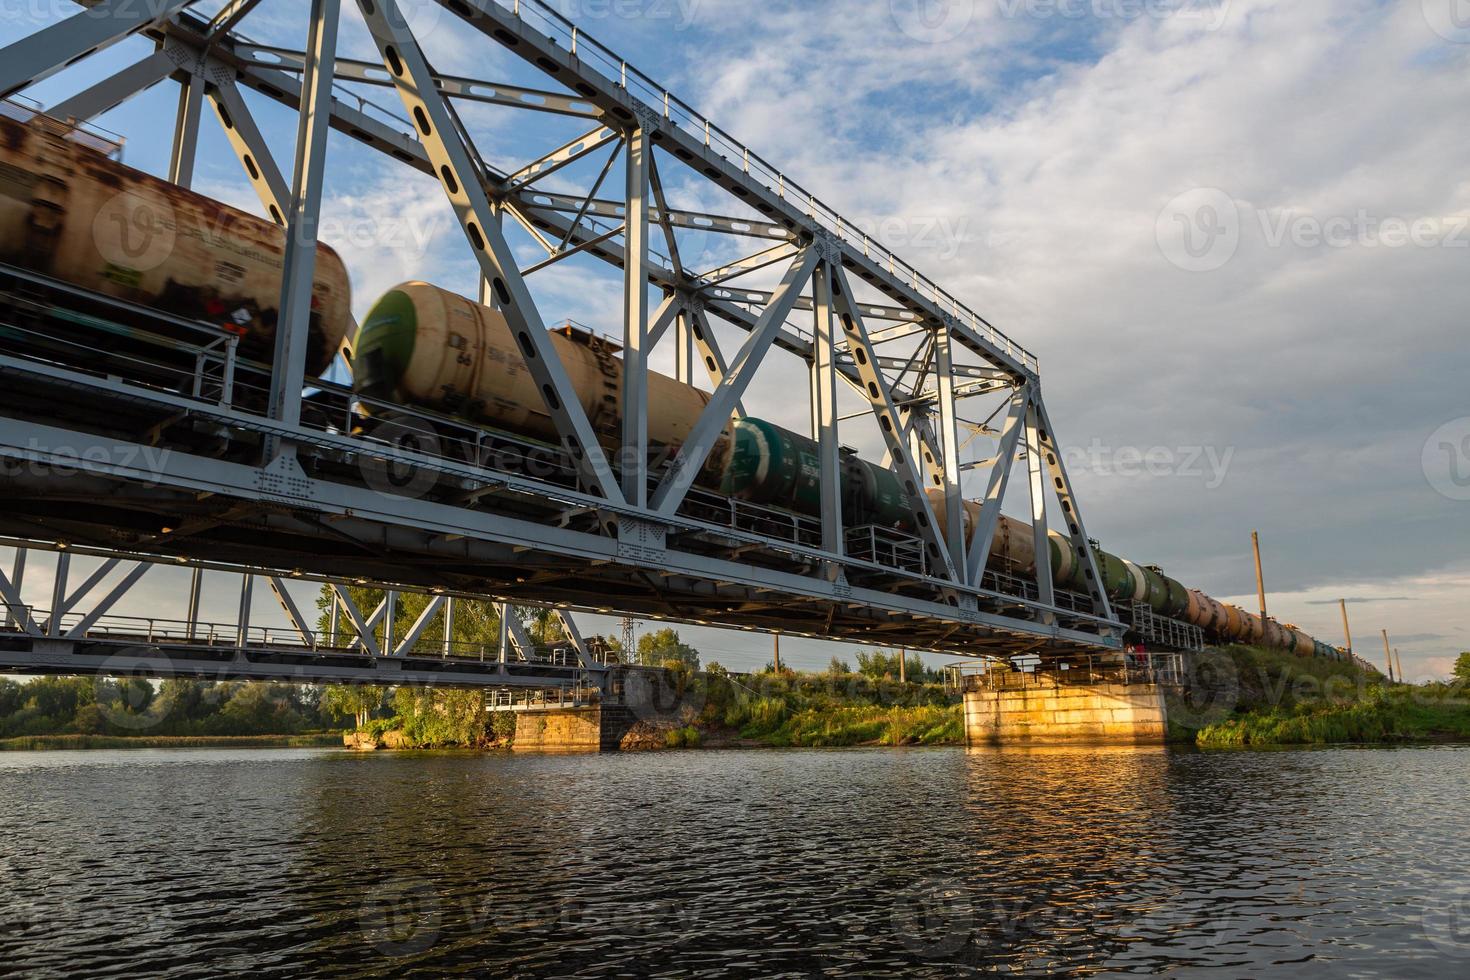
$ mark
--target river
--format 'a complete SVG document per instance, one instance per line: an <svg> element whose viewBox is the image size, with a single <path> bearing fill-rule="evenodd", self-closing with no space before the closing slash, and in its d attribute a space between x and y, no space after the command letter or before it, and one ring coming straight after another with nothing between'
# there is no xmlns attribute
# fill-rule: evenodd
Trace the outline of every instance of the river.
<svg viewBox="0 0 1470 980"><path fill-rule="evenodd" d="M160 750L0 753L0 963L24 976L412 975L597 976L791 975L880 976L1089 973L1434 977L1470 975L1470 746L1213 753L1162 749L726 751L562 757L354 754L325 750Z"/></svg>

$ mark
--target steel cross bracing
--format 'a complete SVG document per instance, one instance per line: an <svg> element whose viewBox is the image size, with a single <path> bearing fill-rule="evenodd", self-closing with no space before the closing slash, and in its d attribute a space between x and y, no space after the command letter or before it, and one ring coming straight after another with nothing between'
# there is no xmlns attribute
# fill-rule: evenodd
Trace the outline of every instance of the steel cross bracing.
<svg viewBox="0 0 1470 980"><path fill-rule="evenodd" d="M136 32L154 42L154 53L53 108L80 125L166 77L181 83L171 178L186 184L206 100L270 217L289 233L276 369L237 364L229 344L196 346L193 386L170 392L11 353L1 356L0 453L21 464L3 478L16 506L0 519L0 533L125 551L329 574L534 603L971 654L1119 647L1122 629L1099 586L1091 545L1042 400L1037 359L767 163L536 0L441 0L442 12L520 59L546 80L534 87L439 73L393 0L356 0L382 63L336 58L337 0L313 0L310 33L301 49L258 45L244 36L257 3L229 3L210 20L180 3L150 5L153 20L141 23L126 0L105 0L0 52L0 91L15 93L63 68L84 74L90 53ZM303 411L301 354L330 128L438 181L483 275L483 297L507 316L561 437L562 467L549 477L488 464L481 450L526 451L514 439L412 409L397 416L415 439L359 431L350 394L324 384ZM812 385L812 434L821 448L823 514L811 519L718 497L694 485L696 473L730 415L762 414L748 399L752 382L773 348L803 360ZM578 256L623 269L623 420L616 460L595 433L548 338L531 284L538 270ZM909 531L842 526L839 443L857 417L875 430L910 501ZM1055 590L1047 561L1024 583L985 564L1013 467L1024 461L1038 553L1048 554L1048 523L1069 538L1089 586L1082 595ZM670 461L647 447L647 357L665 339L676 345L676 376L690 384L697 369L713 389L709 407ZM517 166L488 166L455 108L473 103L569 119L584 135L534 151ZM260 133L242 87L299 113L294 165L284 171ZM998 395L1006 414L989 460L963 462L961 428L984 432L962 416L963 405ZM751 244L750 254L696 269L680 246L690 232ZM671 206L670 176L722 188L730 211ZM960 479L982 462L988 474L979 520L967 539ZM507 237L516 228L541 245L547 257L522 269ZM385 492L373 473L409 471L414 493ZM837 380L868 405L858 416L840 414ZM567 191L565 176L591 164L597 177L583 193ZM263 411L236 390L256 384L271 393ZM61 392L72 411L43 413L34 406ZM253 379L212 387L208 379L254 371ZM745 334L737 349L721 349L731 329ZM145 467L148 448L169 450Z"/></svg>
<svg viewBox="0 0 1470 980"><path fill-rule="evenodd" d="M544 690L603 691L607 666L584 641L567 611L557 610L564 639L549 646L533 645L517 617L502 603L497 610L509 627L508 642L497 647L452 640L455 602L472 597L437 592L412 624L394 620L401 598L413 589L389 589L386 597L370 615L358 607L348 588L357 582L203 562L160 561L153 555L69 548L24 541L4 541L16 551L11 570L0 568L0 672L156 676L210 679ZM134 586L159 567L192 569L188 609L179 619L122 610ZM307 621L286 582L308 582L328 589L338 606L324 631ZM24 603L20 592L26 568L36 568L32 552L51 551L48 606ZM205 588L220 589L219 578L237 594L236 615L226 622L210 622L199 615ZM289 626L274 627L252 622L253 598L264 582L286 615ZM73 556L103 559L80 583L71 572Z"/></svg>

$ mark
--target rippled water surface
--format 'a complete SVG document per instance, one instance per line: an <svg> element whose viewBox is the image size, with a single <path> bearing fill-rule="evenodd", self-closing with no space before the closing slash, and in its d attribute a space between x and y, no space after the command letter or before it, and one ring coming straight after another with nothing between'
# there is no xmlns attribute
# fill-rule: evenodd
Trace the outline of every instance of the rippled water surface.
<svg viewBox="0 0 1470 980"><path fill-rule="evenodd" d="M701 752L591 757L359 756L327 751L161 751L0 753L0 967L26 975L447 974L622 976L752 975L951 976L972 973L1204 973L1215 975L1470 976L1470 747L1205 754L1159 750Z"/></svg>

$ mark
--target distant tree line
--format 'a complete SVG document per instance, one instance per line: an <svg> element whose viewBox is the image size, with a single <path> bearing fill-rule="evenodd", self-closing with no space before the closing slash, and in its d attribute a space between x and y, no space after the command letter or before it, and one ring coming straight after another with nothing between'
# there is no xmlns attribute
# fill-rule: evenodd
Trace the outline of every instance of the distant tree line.
<svg viewBox="0 0 1470 980"><path fill-rule="evenodd" d="M231 681L223 682L171 679L156 683L139 678L39 677L24 683L0 678L0 737L69 734L112 735L219 736L298 734L340 727L351 714L345 714L324 699L321 688L278 683Z"/></svg>

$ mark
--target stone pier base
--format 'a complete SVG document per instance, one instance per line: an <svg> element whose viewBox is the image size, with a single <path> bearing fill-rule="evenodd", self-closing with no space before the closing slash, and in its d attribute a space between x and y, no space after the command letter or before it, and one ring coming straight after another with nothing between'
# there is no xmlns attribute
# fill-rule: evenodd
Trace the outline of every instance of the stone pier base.
<svg viewBox="0 0 1470 980"><path fill-rule="evenodd" d="M521 752L568 753L618 751L624 737L633 726L635 719L625 706L584 705L572 707L530 710L517 713L513 751Z"/></svg>
<svg viewBox="0 0 1470 980"><path fill-rule="evenodd" d="M1167 718L1163 689L1153 683L1124 683L1070 684L1052 675L1017 675L996 678L996 684L967 691L964 696L966 736L969 745L1052 744L1161 744L1166 740Z"/></svg>

